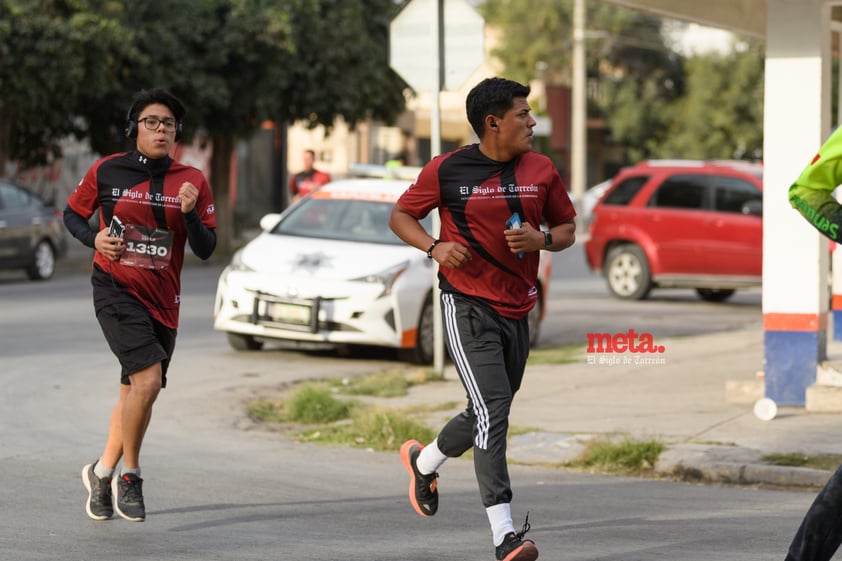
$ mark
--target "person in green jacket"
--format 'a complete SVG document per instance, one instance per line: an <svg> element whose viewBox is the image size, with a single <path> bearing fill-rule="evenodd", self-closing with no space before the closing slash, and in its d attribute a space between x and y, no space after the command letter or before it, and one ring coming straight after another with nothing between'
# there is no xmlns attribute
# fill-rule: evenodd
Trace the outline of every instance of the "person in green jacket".
<svg viewBox="0 0 842 561"><path fill-rule="evenodd" d="M842 181L842 128L838 128L828 139L789 190L789 201L816 229L831 240L838 241L842 222L842 205L831 195ZM805 515L788 550L786 561L829 561L842 543L842 526L839 522L842 518L842 466L840 466L819 493Z"/></svg>
<svg viewBox="0 0 842 561"><path fill-rule="evenodd" d="M834 241L839 241L840 229L842 222L842 207L832 194L836 188L842 181L842 128L838 128L828 139L789 190L789 201L805 218L825 236Z"/></svg>

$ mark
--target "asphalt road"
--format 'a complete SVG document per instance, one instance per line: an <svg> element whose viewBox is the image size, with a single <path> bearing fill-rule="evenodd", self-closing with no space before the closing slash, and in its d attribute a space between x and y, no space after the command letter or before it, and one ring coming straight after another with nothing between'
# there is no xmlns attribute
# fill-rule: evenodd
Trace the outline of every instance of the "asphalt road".
<svg viewBox="0 0 842 561"><path fill-rule="evenodd" d="M762 322L761 298L762 294L759 288L738 291L728 302L712 303L703 301L691 289L654 289L645 301L623 301L611 297L603 278L587 269L583 244L578 243L569 249L554 255L552 279L545 322L542 326L538 347L550 347L559 345L586 344L586 333L627 333L632 328L637 333L650 333L656 338L705 334L738 329Z"/></svg>
<svg viewBox="0 0 842 561"><path fill-rule="evenodd" d="M11 275L0 278L0 500L0 560L254 560L281 559L332 561L359 560L412 561L494 559L489 533L469 461L453 460L442 471L440 512L432 519L420 519L405 500L408 480L396 454L297 443L288 436L256 427L242 411L246 400L302 378L360 374L389 365L393 358L375 355L344 358L331 353L311 353L280 349L246 354L230 351L223 335L210 329L213 293L219 266L191 266L185 270L182 326L168 387L157 402L142 460L148 520L140 525L119 519L95 523L84 515L85 492L78 473L101 452L107 417L117 393L116 362L107 350L93 315L86 273L65 272L47 283L31 283ZM527 510L542 560L729 560L754 561L783 558L786 547L813 495L805 493L704 486L583 474L532 466L512 466L515 523L521 523ZM551 316L545 336L579 321L580 330L597 309L619 323L599 330L627 329L633 318L644 318L641 329L697 329L729 322L753 321L760 307L749 302L715 307L673 294L647 303L618 303L608 298L598 279L562 279L554 304L561 312ZM697 314L691 327L680 315Z"/></svg>

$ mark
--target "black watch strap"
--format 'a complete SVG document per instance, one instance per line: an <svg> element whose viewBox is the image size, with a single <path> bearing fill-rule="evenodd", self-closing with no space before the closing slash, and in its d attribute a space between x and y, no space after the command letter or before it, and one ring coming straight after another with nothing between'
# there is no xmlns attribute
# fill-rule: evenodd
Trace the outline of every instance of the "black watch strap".
<svg viewBox="0 0 842 561"><path fill-rule="evenodd" d="M544 231L545 245L545 249L549 249L552 245L553 242L551 233L548 231Z"/></svg>

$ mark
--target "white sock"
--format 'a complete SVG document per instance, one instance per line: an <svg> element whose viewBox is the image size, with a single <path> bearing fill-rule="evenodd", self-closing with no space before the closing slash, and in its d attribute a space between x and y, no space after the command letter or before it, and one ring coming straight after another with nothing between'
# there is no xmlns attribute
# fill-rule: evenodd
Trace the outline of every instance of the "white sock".
<svg viewBox="0 0 842 561"><path fill-rule="evenodd" d="M507 534L515 532L511 516L510 503L502 503L486 508L487 515L490 523L493 536L493 542L495 547L500 545Z"/></svg>
<svg viewBox="0 0 842 561"><path fill-rule="evenodd" d="M101 457L94 467L94 475L101 479L112 479L114 471L114 467L109 468L104 465Z"/></svg>
<svg viewBox="0 0 842 561"><path fill-rule="evenodd" d="M436 439L433 442L423 448L416 460L416 464L419 470L423 474L430 474L437 471L448 458L439 450Z"/></svg>

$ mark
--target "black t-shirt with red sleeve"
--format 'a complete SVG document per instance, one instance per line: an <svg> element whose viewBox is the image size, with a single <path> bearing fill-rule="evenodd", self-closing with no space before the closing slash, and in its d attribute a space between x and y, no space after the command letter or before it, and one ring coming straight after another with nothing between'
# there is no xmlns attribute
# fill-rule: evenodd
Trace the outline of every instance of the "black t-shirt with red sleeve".
<svg viewBox="0 0 842 561"><path fill-rule="evenodd" d="M169 328L177 329L180 298L180 275L183 263L187 233L178 192L184 182L191 182L199 191L196 209L203 224L209 228L216 228L216 220L211 189L203 173L196 168L182 164L170 158L149 159L136 150L104 157L94 163L69 198L68 206L75 212L88 220L99 207L100 211L100 229L107 227L115 214L128 229L123 239L128 247L121 260L112 262L99 252L95 252L93 264L112 277L114 283L136 297L150 312L153 318ZM153 230L158 237L168 230L173 236L167 241L168 235L152 241L144 236ZM135 261L139 266L130 266L123 263Z"/></svg>
<svg viewBox="0 0 842 561"><path fill-rule="evenodd" d="M398 206L418 220L438 206L441 220L440 240L456 241L469 248L472 258L457 269L439 268L440 288L444 291L453 291L482 299L504 317L519 319L527 315L537 301L538 252L527 252L521 260L509 250L504 234L507 220L516 212L535 229L539 229L543 221L551 227L574 219L575 211L558 172L550 159L536 152L527 152L508 162L498 162L483 155L476 143L435 158L424 167L416 181L398 200Z"/></svg>

